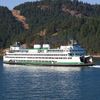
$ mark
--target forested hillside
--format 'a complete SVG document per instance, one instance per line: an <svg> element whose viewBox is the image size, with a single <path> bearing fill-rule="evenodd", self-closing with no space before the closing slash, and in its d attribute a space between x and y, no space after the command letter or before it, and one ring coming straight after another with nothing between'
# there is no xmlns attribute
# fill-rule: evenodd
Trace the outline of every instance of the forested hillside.
<svg viewBox="0 0 100 100"><path fill-rule="evenodd" d="M24 30L24 29L19 21L16 20L14 16L13 16L11 11L7 10L9 9L5 7L0 7L0 47L2 48L3 46L3 48L9 45L18 39L16 38L19 38L19 34L20 36Z"/></svg>
<svg viewBox="0 0 100 100"><path fill-rule="evenodd" d="M8 17L3 15L4 13L0 15L0 24L1 24L1 20L4 24L0 26L0 41L4 42L3 43L3 47L5 46L9 46L9 43L13 42L19 39L19 41L24 42L28 43L26 44L39 43L49 43L54 47L56 47L62 44L67 44L67 41L72 38L77 40L83 47L87 48L88 51L92 53L99 53L100 51L100 9L100 5L92 5L81 2L78 2L78 0L72 0L74 1L68 0L43 0L39 1L33 2L28 2L17 6L13 9L20 12L20 14L26 18L26 23L27 23L29 28L27 30L22 27L23 25L13 16L12 15L10 10L9 12L7 8L0 8L0 12L3 11L7 10L6 14L8 15ZM7 40L7 41L4 40L8 39ZM2 16L2 20L1 19Z"/></svg>

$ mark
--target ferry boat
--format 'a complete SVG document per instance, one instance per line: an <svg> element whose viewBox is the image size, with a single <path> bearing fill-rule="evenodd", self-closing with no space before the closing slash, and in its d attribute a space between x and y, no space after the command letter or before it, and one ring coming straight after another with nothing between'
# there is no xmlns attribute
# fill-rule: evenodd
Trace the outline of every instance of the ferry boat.
<svg viewBox="0 0 100 100"><path fill-rule="evenodd" d="M68 45L63 46L62 44L59 48L50 48L50 45L48 44L44 44L42 45L38 44L34 44L33 48L30 49L24 48L18 43L15 44L17 45L14 45L10 46L10 49L6 51L4 56L3 57L3 62L9 64L21 64L38 65L55 66L89 66L93 65L93 61L91 56L86 54L86 50L83 48L77 43L72 43Z"/></svg>

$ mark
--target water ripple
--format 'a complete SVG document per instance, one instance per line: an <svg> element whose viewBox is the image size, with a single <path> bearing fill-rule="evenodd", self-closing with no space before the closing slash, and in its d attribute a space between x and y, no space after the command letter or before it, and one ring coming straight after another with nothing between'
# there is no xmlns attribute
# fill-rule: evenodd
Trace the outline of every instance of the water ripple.
<svg viewBox="0 0 100 100"><path fill-rule="evenodd" d="M5 65L1 68L0 69L0 100L52 100L50 99L55 100L99 100L100 98L99 94L100 92L100 77L99 79L100 74L100 70L98 70L91 68L70 67L51 67L29 66L11 65ZM95 97L96 99L93 98Z"/></svg>

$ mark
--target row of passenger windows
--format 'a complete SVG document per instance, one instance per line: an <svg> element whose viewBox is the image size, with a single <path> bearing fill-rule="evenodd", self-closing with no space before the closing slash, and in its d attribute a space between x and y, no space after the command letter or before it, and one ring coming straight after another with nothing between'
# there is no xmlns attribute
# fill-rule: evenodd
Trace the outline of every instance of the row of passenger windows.
<svg viewBox="0 0 100 100"><path fill-rule="evenodd" d="M22 58L26 59L24 58L33 59L72 59L72 57L67 57L69 58L65 57L5 57L8 58Z"/></svg>
<svg viewBox="0 0 100 100"><path fill-rule="evenodd" d="M84 50L49 50L46 52L84 52Z"/></svg>
<svg viewBox="0 0 100 100"><path fill-rule="evenodd" d="M6 54L9 55L16 55L19 56L17 55L26 56L67 56L67 54Z"/></svg>
<svg viewBox="0 0 100 100"><path fill-rule="evenodd" d="M12 56L16 55L19 56L17 55L26 56L78 56L85 55L83 53L79 53L73 54L75 53L70 53L68 54L6 54L9 55L14 55Z"/></svg>
<svg viewBox="0 0 100 100"><path fill-rule="evenodd" d="M38 63L43 62L58 62L56 61L52 61L40 60L13 60L16 62L40 62Z"/></svg>
<svg viewBox="0 0 100 100"><path fill-rule="evenodd" d="M47 52L63 52L65 50L47 50Z"/></svg>

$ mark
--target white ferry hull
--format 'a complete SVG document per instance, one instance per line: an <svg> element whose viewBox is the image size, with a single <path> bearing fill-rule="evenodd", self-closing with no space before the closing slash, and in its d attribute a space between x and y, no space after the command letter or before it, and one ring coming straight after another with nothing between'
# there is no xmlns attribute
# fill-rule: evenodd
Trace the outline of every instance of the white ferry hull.
<svg viewBox="0 0 100 100"><path fill-rule="evenodd" d="M4 63L8 64L12 64L25 65L33 65L46 66L74 66L72 67L77 66L90 66L95 65L93 63L89 63L77 62L70 62L72 61L68 62L54 62L50 61L46 62L48 61L44 62L36 62L30 61L32 62L28 61L18 61L20 62L16 61L18 62L13 61L9 60L11 61L4 61Z"/></svg>
<svg viewBox="0 0 100 100"><path fill-rule="evenodd" d="M15 63L5 62L3 63L7 64L20 65L33 65L37 66L35 65L44 66L48 66L46 67L51 66L64 66L68 67L66 66L70 67L68 66L75 67L79 67L77 66L81 67L85 66L83 67L92 66L94 65L94 63L90 63L82 64L45 64L41 63L43 64L39 64L27 63Z"/></svg>

